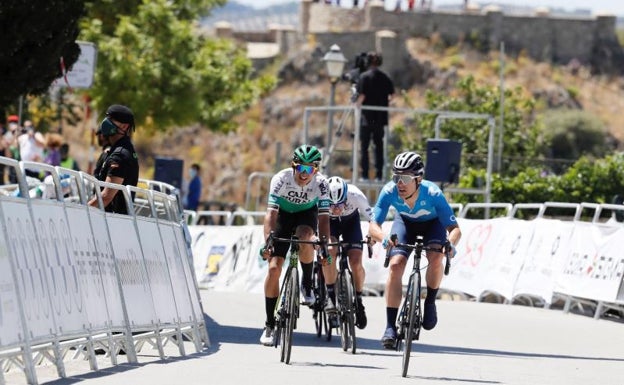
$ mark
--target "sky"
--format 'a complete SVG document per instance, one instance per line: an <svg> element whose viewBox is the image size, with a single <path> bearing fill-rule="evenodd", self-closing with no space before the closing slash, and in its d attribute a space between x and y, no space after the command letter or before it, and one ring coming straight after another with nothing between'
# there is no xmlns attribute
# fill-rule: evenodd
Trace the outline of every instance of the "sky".
<svg viewBox="0 0 624 385"><path fill-rule="evenodd" d="M589 9L594 13L609 13L624 17L624 1L620 0L520 0L501 0L499 1L492 1L492 3L502 3L511 5L534 6L545 6L553 8L561 8L570 11L577 9ZM294 0L236 0L237 2L258 8L262 8L271 5L288 3ZM463 4L463 0L433 0L433 5L452 4ZM352 6L352 0L341 0L342 6ZM397 0L385 0L388 7L394 7ZM487 4L487 0L471 1L480 4ZM401 1L405 4L407 0Z"/></svg>

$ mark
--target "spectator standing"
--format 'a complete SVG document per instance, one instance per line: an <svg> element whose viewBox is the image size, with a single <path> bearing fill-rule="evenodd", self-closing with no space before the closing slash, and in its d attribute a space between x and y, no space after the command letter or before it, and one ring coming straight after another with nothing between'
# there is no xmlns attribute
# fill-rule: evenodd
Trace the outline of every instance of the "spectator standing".
<svg viewBox="0 0 624 385"><path fill-rule="evenodd" d="M369 157L368 150L372 138L374 144L375 166L376 171L375 175L376 181L381 181L383 176L383 167L384 163L383 154L383 142L385 127L388 123L388 111L369 110L362 110L360 132L360 161L361 175L363 180L369 179ZM370 51L367 56L368 70L361 74L357 85L358 95L357 105L363 106L387 107L395 92L394 85L392 81L385 72L379 69L382 63L382 56L374 51Z"/></svg>
<svg viewBox="0 0 624 385"><path fill-rule="evenodd" d="M190 183L189 183L185 209L196 211L198 207L201 195L202 187L202 183L199 174L201 170L200 164L194 163L189 170Z"/></svg>
<svg viewBox="0 0 624 385"><path fill-rule="evenodd" d="M61 159L60 166L64 168L70 169L76 171L80 171L80 169L75 159L74 158L69 156L69 149L70 147L68 143L63 143L60 147L60 153Z"/></svg>
<svg viewBox="0 0 624 385"><path fill-rule="evenodd" d="M139 172L138 157L130 138L131 133L135 127L133 111L125 105L111 105L108 109L99 129L100 133L103 138L104 145L110 145L110 149L100 168L95 176L98 180L118 184L136 186L138 182ZM106 211L123 214L128 214L127 207L123 194L117 189L105 187L102 191L102 199ZM88 203L92 206L98 206L97 198L93 197Z"/></svg>
<svg viewBox="0 0 624 385"><path fill-rule="evenodd" d="M61 156L60 149L63 139L61 135L54 133L47 133L45 137L46 148L46 152L44 160L44 163L54 166L61 166Z"/></svg>
<svg viewBox="0 0 624 385"><path fill-rule="evenodd" d="M23 133L17 137L17 140L19 148L19 153L22 161L43 162L44 160L45 139L41 133L36 131L31 121L28 120L24 122L24 129L25 133ZM30 170L26 169L26 175L35 178L39 178L39 172L35 170Z"/></svg>
<svg viewBox="0 0 624 385"><path fill-rule="evenodd" d="M21 130L18 123L19 119L18 115L10 115L7 120L8 124L8 129L3 135L4 143L5 141L7 147L7 151L5 151L6 156L12 158L16 160L20 160L19 147L17 140L17 136L21 134ZM17 183L17 179L16 172L15 168L9 166L8 171L8 183Z"/></svg>

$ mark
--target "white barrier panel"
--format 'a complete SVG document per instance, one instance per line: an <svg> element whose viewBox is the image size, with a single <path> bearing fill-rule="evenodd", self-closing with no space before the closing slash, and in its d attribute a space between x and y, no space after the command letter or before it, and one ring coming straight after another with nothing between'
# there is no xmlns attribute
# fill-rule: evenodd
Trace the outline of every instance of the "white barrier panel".
<svg viewBox="0 0 624 385"><path fill-rule="evenodd" d="M72 205L67 205L66 209L68 217L72 218L69 226L72 239L74 261L78 266L78 274L80 278L80 282L81 292L89 322L87 327L92 330L100 330L106 328L109 324L109 318L107 310L106 295L103 287L102 276L98 259L98 254L95 249L94 239L88 214L83 207Z"/></svg>
<svg viewBox="0 0 624 385"><path fill-rule="evenodd" d="M45 282L46 271L43 262L43 258L40 253L36 236L33 231L35 227L31 221L26 201L3 200L1 204L8 237L8 242L15 265L16 280L24 309L26 326L29 337L32 341L48 340L56 334L56 326L50 301L50 293Z"/></svg>
<svg viewBox="0 0 624 385"><path fill-rule="evenodd" d="M23 327L20 316L18 298L16 287L14 282L7 240L4 235L4 232L0 231L0 346L15 346L19 343L24 341Z"/></svg>
<svg viewBox="0 0 624 385"><path fill-rule="evenodd" d="M193 282L194 276L187 277L184 268L184 256L179 253L172 225L159 223L159 226L169 269L170 278L173 285L173 291L180 321L185 322L189 322L193 321L193 309L191 305L191 291Z"/></svg>
<svg viewBox="0 0 624 385"><path fill-rule="evenodd" d="M105 298L111 328L119 330L123 329L126 325L123 308L121 294L119 287L117 274L115 266L115 258L108 233L105 215L102 211L92 208L88 210L93 231L96 254L104 292L106 293Z"/></svg>
<svg viewBox="0 0 624 385"><path fill-rule="evenodd" d="M86 332L87 318L84 302L81 294L82 290L79 280L79 268L74 259L71 237L65 215L64 207L53 201L38 200L32 202L35 228L37 229L38 243L41 247L44 257L48 288L55 313L58 331L69 334L75 333L82 334Z"/></svg>
<svg viewBox="0 0 624 385"><path fill-rule="evenodd" d="M624 257L621 252L624 239L624 228L620 226L599 226L589 223L577 222L570 238L570 250L556 279L556 291L564 294L603 301L612 302L616 301L624 272Z"/></svg>
<svg viewBox="0 0 624 385"><path fill-rule="evenodd" d="M459 218L463 236L457 247L458 254L452 263L450 274L443 279L441 288L452 291L465 293L478 298L491 291L511 301L517 296L533 296L550 303L555 292L568 295L601 301L614 302L622 295L622 277L624 273L624 258L616 252L624 240L624 229L620 226L609 226L580 222L564 222L553 219L540 219L529 221L507 218L476 220ZM193 240L193 252L198 281L203 287L218 290L241 290L261 292L267 266L256 253L263 242L262 226L191 226L190 230ZM363 262L366 272L365 287L379 290L384 288L388 272L383 266L385 252L377 243L373 249L373 258L369 259L365 248ZM392 222L385 222L382 227L386 233L390 232ZM368 223L362 222L363 235L367 233ZM426 259L423 257L422 274L426 274ZM405 274L403 278L404 285L409 275Z"/></svg>
<svg viewBox="0 0 624 385"><path fill-rule="evenodd" d="M162 243L153 241L160 238L159 230L155 220L150 218L141 217L137 219L139 238L142 248L144 263L147 271L147 275L152 298L154 298L154 308L158 317L159 323L175 323L177 319L177 315L174 298Z"/></svg>
<svg viewBox="0 0 624 385"><path fill-rule="evenodd" d="M186 278L186 281L191 298L193 309L197 322L203 323L204 315L196 282L193 267L192 254L187 254L187 241L184 236L184 232L181 225L173 222L171 225L174 230L174 234L177 246L172 250L176 256L176 259L182 261L182 264Z"/></svg>
<svg viewBox="0 0 624 385"><path fill-rule="evenodd" d="M181 355L186 355L183 341L192 341L197 352L209 343L185 234L179 221L182 217L177 194L171 185L170 194L158 193L158 204L151 204L149 218L137 218L133 213L130 195L135 192L151 198L156 192L101 182L86 174L32 162L20 162L0 157L0 165L13 168L20 184L0 186L0 371L15 367L23 370L28 384L38 383L35 367L47 361L55 366L59 377L66 377L63 361L70 349L75 349L74 356L88 358L92 371L98 368L95 350L102 347L115 366L120 349L125 351L127 361L132 364L138 361L136 352L146 344L156 347L161 358L165 358L163 346L171 341L177 345ZM116 189L126 196L131 215L108 214L104 212L100 190L105 187ZM44 184L33 178L27 180L22 173L26 167L50 173L45 182L46 195L37 194ZM99 207L91 207L86 204L94 196ZM166 236L161 236L161 227L165 229ZM0 372L0 385L5 382ZM171 249L166 253L165 244Z"/></svg>
<svg viewBox="0 0 624 385"><path fill-rule="evenodd" d="M264 243L263 225L252 225L250 226L190 226L189 230L191 234L195 271L197 275L197 281L201 288L223 291L244 291L262 293L268 265L259 255L259 249ZM364 247L362 262L366 272L366 286L375 291L383 290L388 276L388 269L383 266L386 254L379 243L373 247L373 257L368 259L368 248ZM368 233L368 222L361 222L363 235ZM383 231L390 231L391 222L387 222L382 225ZM409 277L405 275L402 279L406 285ZM426 274L426 263L423 263L423 275Z"/></svg>
<svg viewBox="0 0 624 385"><path fill-rule="evenodd" d="M239 290L257 292L261 292L267 268L266 262L262 260L258 253L259 249L264 243L262 226L237 226L233 227L213 226L194 226L189 228L192 240L195 271L198 276L198 282L201 288L212 288L217 287L221 290L230 291L235 291Z"/></svg>
<svg viewBox="0 0 624 385"><path fill-rule="evenodd" d="M462 292L479 298L483 290L481 283L482 278L481 273L486 259L490 256L495 256L496 250L491 249L495 243L491 241L494 236L494 225L489 221L464 219L460 221L460 227L462 231L462 237L457 246L457 256L453 259L451 271L448 276L443 279L441 287L453 291Z"/></svg>
<svg viewBox="0 0 624 385"><path fill-rule="evenodd" d="M133 218L125 215L107 213L106 218L112 241L113 250L120 275L120 279L129 319L134 327L151 327L156 324L155 311L139 240L137 235Z"/></svg>
<svg viewBox="0 0 624 385"><path fill-rule="evenodd" d="M480 282L482 292L491 291L501 295L505 298L511 300L514 295L516 281L522 267L533 236L534 228L532 222L514 220L507 218L491 219L492 224L493 234L489 243L493 248L488 248L486 252L488 256L483 262L480 274L483 278Z"/></svg>
<svg viewBox="0 0 624 385"><path fill-rule="evenodd" d="M551 219L538 218L532 221L535 228L530 248L527 252L524 264L516 282L514 290L514 297L525 295L542 299L548 303L550 303L554 293L555 277L568 253L570 245L570 237L573 231L574 223Z"/></svg>

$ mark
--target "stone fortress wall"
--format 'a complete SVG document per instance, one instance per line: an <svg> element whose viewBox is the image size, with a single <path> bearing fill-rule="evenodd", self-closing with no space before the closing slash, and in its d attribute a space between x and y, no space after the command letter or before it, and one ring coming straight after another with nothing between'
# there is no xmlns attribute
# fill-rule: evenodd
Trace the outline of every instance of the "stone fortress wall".
<svg viewBox="0 0 624 385"><path fill-rule="evenodd" d="M390 73L400 71L406 60L405 40L414 37L429 37L435 34L450 45L463 41L469 42L482 51L497 50L503 41L506 54L515 55L523 52L533 59L564 65L576 60L581 64L591 66L594 72L619 74L624 71L624 53L616 35L616 17L612 15L557 17L550 15L548 11L538 10L532 15L506 15L496 7L480 9L471 8L462 12L419 11L413 12L402 12L386 11L381 2L372 1L363 10L330 6L308 0L302 0L299 12L299 24L297 28L289 26L272 26L269 31L252 36L249 32L238 37L236 31L227 30L227 26L216 32L220 35L226 35L251 41L275 41L279 54L286 54L296 49L304 42L313 40L327 50L333 44L338 44L347 59L351 60L360 52L376 50L382 53L386 70Z"/></svg>

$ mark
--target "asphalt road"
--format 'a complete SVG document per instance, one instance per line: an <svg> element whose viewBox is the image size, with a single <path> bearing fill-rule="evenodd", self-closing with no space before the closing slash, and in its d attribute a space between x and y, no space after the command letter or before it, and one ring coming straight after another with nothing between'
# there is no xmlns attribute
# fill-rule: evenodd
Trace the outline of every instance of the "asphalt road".
<svg viewBox="0 0 624 385"><path fill-rule="evenodd" d="M383 350L379 341L385 326L385 305L381 297L365 297L369 322L367 328L358 332L358 350L356 355L342 352L337 335L329 341L316 337L310 309L303 308L301 320L295 334L290 366L279 362L279 349L261 346L258 341L264 319L264 303L262 295L243 293L226 293L201 291L211 343L205 351L179 358L176 348L170 344L165 347L171 358L163 361L158 359L156 351L147 346L139 354L139 365L122 364L112 368L105 358L100 359L100 372L89 372L87 361L71 360L67 362L68 378L58 379L51 365L37 370L40 383L53 384L220 384L296 384L300 385L339 384L428 384L593 385L624 385L624 323L539 308L463 301L438 301L439 322L435 330L422 332L421 337L413 349L408 377L401 378L401 352ZM24 383L22 374L13 370L5 375L6 384ZM187 352L194 352L192 345L187 344Z"/></svg>

